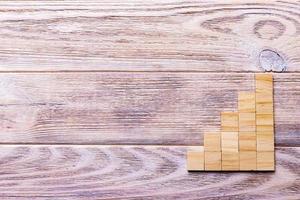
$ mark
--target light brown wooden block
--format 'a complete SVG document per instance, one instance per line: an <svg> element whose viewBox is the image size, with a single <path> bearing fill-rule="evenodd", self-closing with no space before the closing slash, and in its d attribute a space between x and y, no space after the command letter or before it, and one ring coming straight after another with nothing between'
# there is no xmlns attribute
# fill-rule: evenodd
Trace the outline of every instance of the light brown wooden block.
<svg viewBox="0 0 300 200"><path fill-rule="evenodd" d="M257 170L256 169L256 161L257 163L256 151L241 151L239 152L240 160L239 158L240 166L240 170L245 171Z"/></svg>
<svg viewBox="0 0 300 200"><path fill-rule="evenodd" d="M256 142L256 132L240 132L239 135L239 151L256 151L257 147Z"/></svg>
<svg viewBox="0 0 300 200"><path fill-rule="evenodd" d="M236 112L222 112L221 115L221 130L224 132L237 132L238 130L238 113Z"/></svg>
<svg viewBox="0 0 300 200"><path fill-rule="evenodd" d="M239 131L242 132L249 132L256 131L256 114L254 113L239 113Z"/></svg>
<svg viewBox="0 0 300 200"><path fill-rule="evenodd" d="M221 133L204 133L204 150L207 151L212 151L210 152L215 151L220 152L221 150Z"/></svg>
<svg viewBox="0 0 300 200"><path fill-rule="evenodd" d="M274 122L273 114L256 114L256 125L266 125L273 126Z"/></svg>
<svg viewBox="0 0 300 200"><path fill-rule="evenodd" d="M273 102L273 78L271 74L256 74L255 78L256 80L256 102L262 102L260 103L267 102Z"/></svg>
<svg viewBox="0 0 300 200"><path fill-rule="evenodd" d="M274 111L273 106L273 102L267 102L259 103L261 102L256 102L256 113L259 114L273 114Z"/></svg>
<svg viewBox="0 0 300 200"><path fill-rule="evenodd" d="M257 132L257 151L274 151L274 136L273 132L269 132L265 131L263 132Z"/></svg>
<svg viewBox="0 0 300 200"><path fill-rule="evenodd" d="M256 108L255 101L255 93L253 92L239 92L238 97L238 109L239 113L251 113L255 112Z"/></svg>
<svg viewBox="0 0 300 200"><path fill-rule="evenodd" d="M205 170L208 171L220 171L222 169L221 162L221 151L217 152L209 152L205 151Z"/></svg>
<svg viewBox="0 0 300 200"><path fill-rule="evenodd" d="M257 89L259 89L265 91L269 91L269 90L273 91L273 78L272 74L263 73L257 74L255 74L256 88Z"/></svg>
<svg viewBox="0 0 300 200"><path fill-rule="evenodd" d="M187 167L188 171L203 171L204 169L204 148L202 147L192 147L194 148L190 148L187 153Z"/></svg>
<svg viewBox="0 0 300 200"><path fill-rule="evenodd" d="M239 169L239 153L237 152L222 152L222 171L238 171Z"/></svg>
<svg viewBox="0 0 300 200"><path fill-rule="evenodd" d="M275 158L274 151L270 151L272 152L257 152L257 170L264 171L274 171L275 169Z"/></svg>
<svg viewBox="0 0 300 200"><path fill-rule="evenodd" d="M238 142L238 132L222 132L221 135L221 140L222 152L238 152L239 145Z"/></svg>

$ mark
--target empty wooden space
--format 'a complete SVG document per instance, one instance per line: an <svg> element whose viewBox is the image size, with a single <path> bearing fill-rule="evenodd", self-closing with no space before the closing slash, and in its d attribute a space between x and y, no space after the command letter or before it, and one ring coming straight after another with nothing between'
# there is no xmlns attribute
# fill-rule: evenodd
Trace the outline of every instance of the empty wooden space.
<svg viewBox="0 0 300 200"><path fill-rule="evenodd" d="M300 149L300 3L295 1L219 1L139 0L43 1L0 1L0 200L94 199L218 199L222 197L228 199L298 199L300 194L299 168ZM221 125L220 111L226 112L243 110L245 122L243 139L246 153L241 155L246 163L254 156L248 152L255 146L248 121L253 104L239 107L238 92L242 90L246 92L242 98L251 98L248 92L255 91L254 74L265 69L285 73L274 73L274 110L271 109L269 99L263 99L256 104L257 116L262 129L257 145L269 141L271 132L275 134L275 144L276 172L257 172L218 173L214 172L188 173L186 169L186 152L189 147L204 145L203 137L205 132L218 132ZM210 163L202 166L212 170L222 167L214 161L221 159L220 152L213 148L209 153ZM270 158L265 152L257 156L263 168L269 164ZM274 111L274 130L265 131L270 128L269 113ZM191 163L196 166L203 163Z"/></svg>

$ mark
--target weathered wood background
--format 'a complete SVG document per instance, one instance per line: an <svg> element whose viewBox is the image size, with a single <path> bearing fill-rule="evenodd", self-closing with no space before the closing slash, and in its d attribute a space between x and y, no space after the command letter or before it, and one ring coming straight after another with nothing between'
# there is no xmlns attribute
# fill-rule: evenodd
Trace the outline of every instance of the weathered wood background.
<svg viewBox="0 0 300 200"><path fill-rule="evenodd" d="M95 1L0 1L0 199L21 199L36 200L51 199L208 199L300 199L300 5L300 1L244 1L116 0ZM264 69L286 72L274 74L275 85L276 173L188 173L185 168L185 151L189 145L201 145L204 131L219 129L220 111L237 109L237 91L254 89L253 72L260 72Z"/></svg>

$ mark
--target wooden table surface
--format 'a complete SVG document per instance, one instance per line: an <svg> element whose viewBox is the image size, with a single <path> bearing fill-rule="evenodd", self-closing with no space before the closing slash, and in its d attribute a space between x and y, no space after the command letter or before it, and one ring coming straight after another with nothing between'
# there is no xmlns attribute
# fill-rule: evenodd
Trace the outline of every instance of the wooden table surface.
<svg viewBox="0 0 300 200"><path fill-rule="evenodd" d="M0 1L0 199L56 200L75 199L93 200L100 199L255 199L300 199L300 1L247 1L123 0L79 1ZM278 72L286 69L284 73L274 73L274 88L276 147L276 172L256 173L187 173L186 168L186 148L192 145L203 145L203 132L218 130L220 123L219 111L236 109L237 103L237 92L253 90L255 72L262 72L265 68Z"/></svg>

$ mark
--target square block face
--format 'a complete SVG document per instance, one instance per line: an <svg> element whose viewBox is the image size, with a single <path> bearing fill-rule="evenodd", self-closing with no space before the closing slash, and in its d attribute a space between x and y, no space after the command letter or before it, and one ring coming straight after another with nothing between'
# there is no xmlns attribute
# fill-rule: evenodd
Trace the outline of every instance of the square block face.
<svg viewBox="0 0 300 200"><path fill-rule="evenodd" d="M206 152L205 150L205 170L208 171L221 171L222 167L221 169L221 152Z"/></svg>
<svg viewBox="0 0 300 200"><path fill-rule="evenodd" d="M256 132L243 132L241 133L240 131L239 136L239 150L242 151L256 151L257 146L256 141Z"/></svg>
<svg viewBox="0 0 300 200"><path fill-rule="evenodd" d="M255 93L251 92L239 92L238 97L238 109L239 113L250 113L255 112L256 108L255 101Z"/></svg>
<svg viewBox="0 0 300 200"><path fill-rule="evenodd" d="M256 161L257 163L256 151L241 151L239 155L240 155L240 170L245 171L251 171L256 170Z"/></svg>
<svg viewBox="0 0 300 200"><path fill-rule="evenodd" d="M238 132L222 132L221 136L221 140L222 152L238 152L239 145L238 142Z"/></svg>
<svg viewBox="0 0 300 200"><path fill-rule="evenodd" d="M272 126L274 125L274 121L273 114L256 114L256 125L267 125Z"/></svg>
<svg viewBox="0 0 300 200"><path fill-rule="evenodd" d="M269 90L273 91L273 78L272 74L257 74L255 75L256 85L256 89L265 90Z"/></svg>
<svg viewBox="0 0 300 200"><path fill-rule="evenodd" d="M229 132L233 132L238 131L238 113L234 112L222 112L221 115L221 130L225 132L225 131Z"/></svg>
<svg viewBox="0 0 300 200"><path fill-rule="evenodd" d="M222 152L222 171L238 171L239 169L239 153L237 152Z"/></svg>
<svg viewBox="0 0 300 200"><path fill-rule="evenodd" d="M256 131L259 132L264 132L265 131L270 132L274 132L274 126L272 125L257 125L256 127Z"/></svg>
<svg viewBox="0 0 300 200"><path fill-rule="evenodd" d="M256 114L254 113L239 113L239 131L242 132L249 132L256 131Z"/></svg>
<svg viewBox="0 0 300 200"><path fill-rule="evenodd" d="M257 170L264 171L274 171L275 169L275 156L274 151L272 152L257 152Z"/></svg>
<svg viewBox="0 0 300 200"><path fill-rule="evenodd" d="M204 147L205 151L217 151L217 152L221 151L221 133L204 133Z"/></svg>
<svg viewBox="0 0 300 200"><path fill-rule="evenodd" d="M257 151L274 151L274 136L273 132L257 132Z"/></svg>
<svg viewBox="0 0 300 200"><path fill-rule="evenodd" d="M203 171L204 169L204 151L188 151L187 154L187 167L188 171Z"/></svg>
<svg viewBox="0 0 300 200"><path fill-rule="evenodd" d="M256 80L256 102L273 102L273 78L271 74L258 74L255 76Z"/></svg>
<svg viewBox="0 0 300 200"><path fill-rule="evenodd" d="M259 114L273 114L274 110L273 109L273 102L262 103L258 102L256 104L256 113Z"/></svg>

